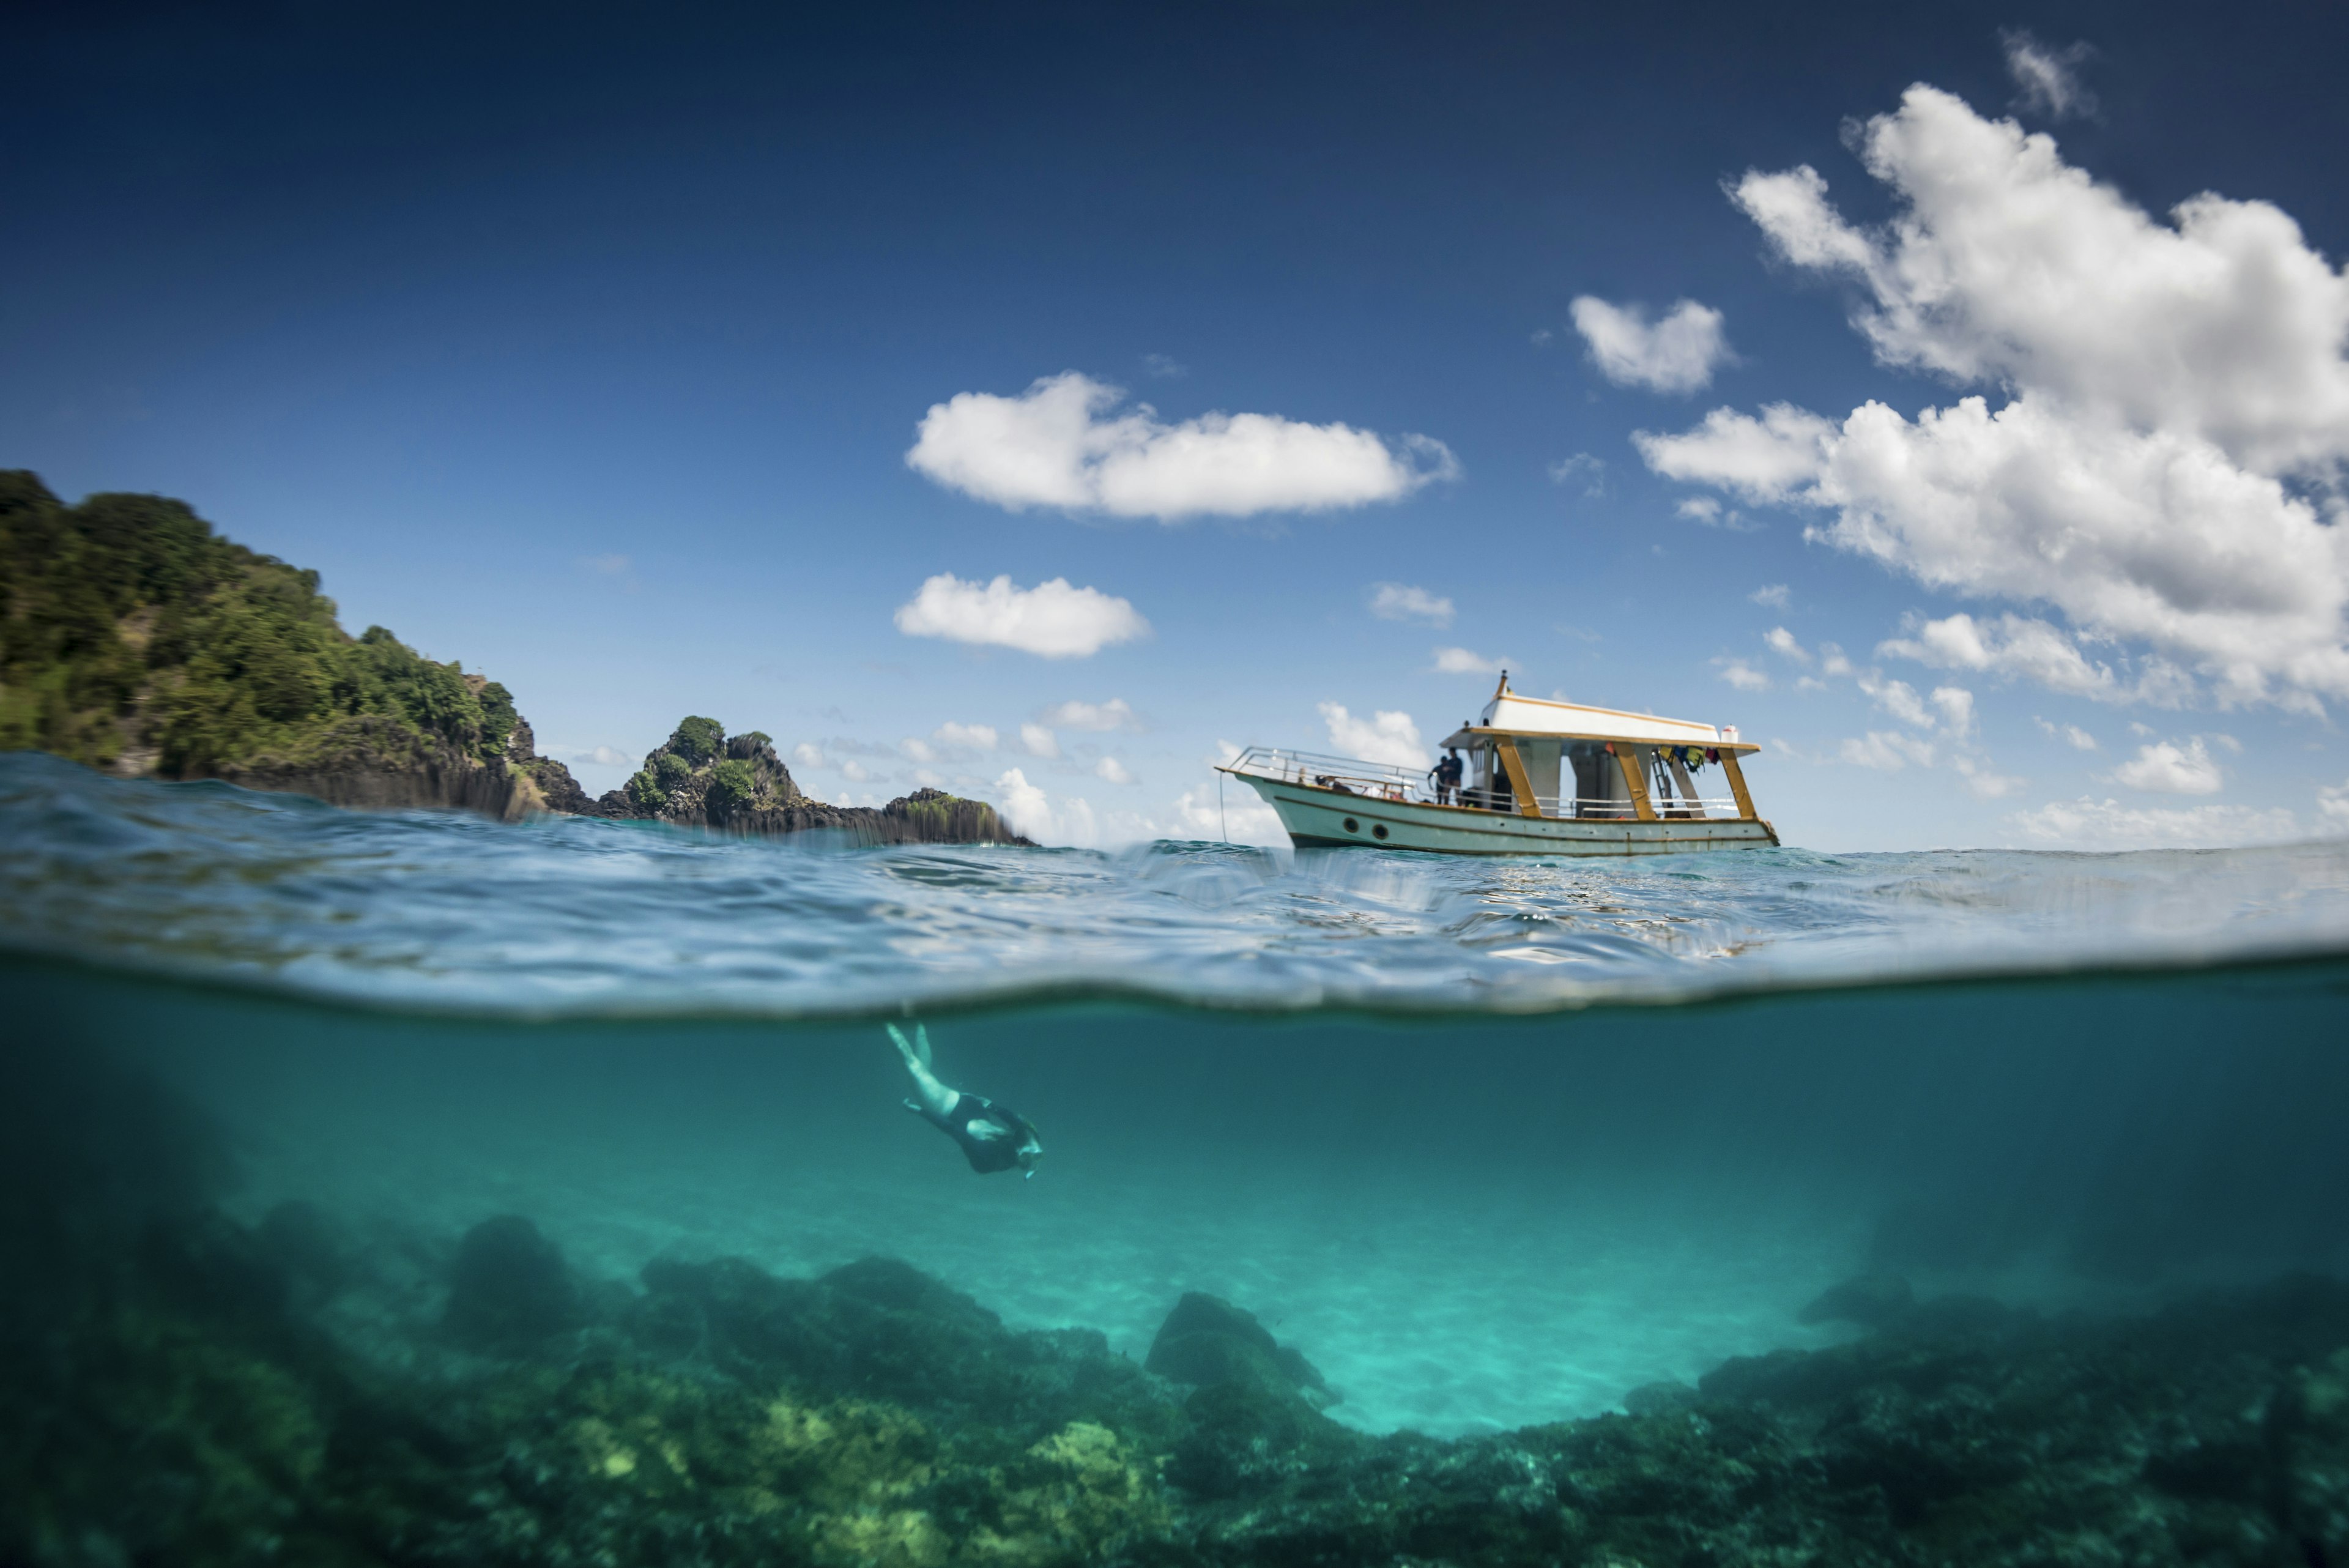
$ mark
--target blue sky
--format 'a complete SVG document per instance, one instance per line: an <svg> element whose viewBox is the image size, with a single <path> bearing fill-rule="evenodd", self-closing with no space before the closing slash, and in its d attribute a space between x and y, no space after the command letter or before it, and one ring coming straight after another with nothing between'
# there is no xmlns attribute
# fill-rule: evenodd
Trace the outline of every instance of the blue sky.
<svg viewBox="0 0 2349 1568"><path fill-rule="evenodd" d="M1735 724L1771 749L1748 773L1788 841L1825 848L2233 842L2347 827L2340 530L2349 205L2333 150L2349 143L2349 20L2318 7L1941 9L1700 7L1594 22L1535 8L900 9L823 22L599 9L252 8L227 21L125 9L2 23L19 87L0 112L0 463L36 469L62 494L134 489L183 496L232 536L321 571L353 629L373 622L509 684L545 748L606 789L686 711L773 733L812 794L869 802L930 781L998 800L1061 842L1213 835L1218 745L1431 742L1482 703L1505 657L1521 691Z"/></svg>

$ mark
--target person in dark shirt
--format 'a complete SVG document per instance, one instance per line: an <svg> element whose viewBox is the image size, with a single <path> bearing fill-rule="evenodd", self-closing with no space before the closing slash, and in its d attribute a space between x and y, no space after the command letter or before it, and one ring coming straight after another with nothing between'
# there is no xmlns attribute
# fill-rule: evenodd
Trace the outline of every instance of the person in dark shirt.
<svg viewBox="0 0 2349 1568"><path fill-rule="evenodd" d="M1433 770L1437 804L1453 804L1454 793L1462 783L1464 770L1463 762L1456 750L1450 750Z"/></svg>
<svg viewBox="0 0 2349 1568"><path fill-rule="evenodd" d="M1036 1127L1019 1113L982 1096L954 1090L938 1080L932 1070L932 1055L925 1027L917 1023L912 1042L894 1024L885 1026L916 1088L916 1096L905 1099L904 1105L957 1142L974 1171L986 1174L1019 1168L1031 1179L1042 1152Z"/></svg>

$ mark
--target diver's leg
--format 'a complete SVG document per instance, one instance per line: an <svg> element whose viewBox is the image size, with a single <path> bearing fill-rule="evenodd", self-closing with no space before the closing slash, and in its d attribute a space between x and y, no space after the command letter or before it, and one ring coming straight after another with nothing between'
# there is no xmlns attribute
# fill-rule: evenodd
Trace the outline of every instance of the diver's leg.
<svg viewBox="0 0 2349 1568"><path fill-rule="evenodd" d="M926 1049L918 1049L895 1024L885 1025L916 1086L920 1108L940 1116L950 1116L959 1099L959 1093L943 1085L931 1071ZM926 1036L923 1033L920 1044L926 1048Z"/></svg>

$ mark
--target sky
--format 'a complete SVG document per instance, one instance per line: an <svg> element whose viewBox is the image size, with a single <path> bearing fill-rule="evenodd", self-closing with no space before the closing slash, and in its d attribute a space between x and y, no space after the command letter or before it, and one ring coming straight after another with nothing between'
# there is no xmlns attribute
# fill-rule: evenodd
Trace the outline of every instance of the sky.
<svg viewBox="0 0 2349 1568"><path fill-rule="evenodd" d="M2349 197L2337 151L2349 143L2349 12L2321 6L913 6L797 9L317 5L11 8L0 27L13 87L0 108L0 465L34 469L61 496L128 490L177 495L236 540L320 572L343 617L495 677L591 792L616 787L687 712L770 733L809 794L868 805L929 784L988 799L1048 843L1278 836L1268 815L1212 764L1252 743L1417 762L1488 698L1504 666L1517 691L1738 726L1757 801L1789 843L1823 850L2229 845L2349 832Z"/></svg>

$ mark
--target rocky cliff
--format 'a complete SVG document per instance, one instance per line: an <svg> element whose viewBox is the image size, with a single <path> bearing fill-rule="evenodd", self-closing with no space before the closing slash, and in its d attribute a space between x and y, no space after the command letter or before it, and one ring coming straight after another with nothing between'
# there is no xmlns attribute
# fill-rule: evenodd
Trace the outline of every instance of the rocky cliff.
<svg viewBox="0 0 2349 1568"><path fill-rule="evenodd" d="M861 845L916 843L1030 843L1004 826L992 805L926 788L877 808L838 806L813 800L801 791L767 735L758 731L729 737L714 719L688 715L626 784L586 808L594 815L660 821L748 836L778 837L816 830Z"/></svg>

